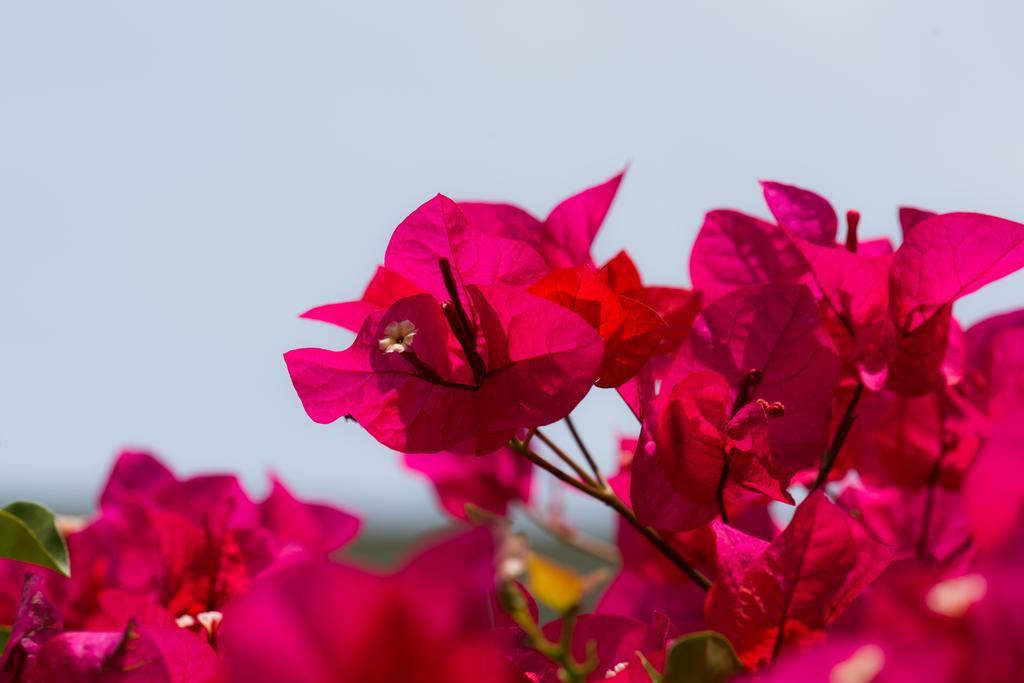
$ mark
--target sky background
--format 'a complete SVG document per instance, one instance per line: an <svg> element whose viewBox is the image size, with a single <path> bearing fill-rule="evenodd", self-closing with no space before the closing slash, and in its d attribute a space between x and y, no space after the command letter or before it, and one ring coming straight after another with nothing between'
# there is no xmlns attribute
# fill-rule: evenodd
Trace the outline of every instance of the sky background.
<svg viewBox="0 0 1024 683"><path fill-rule="evenodd" d="M860 0L856 2L695 0L668 3L579 0L384 2L0 1L0 501L33 497L65 511L89 508L114 454L125 446L152 448L181 472L238 469L256 494L265 490L264 472L274 470L303 496L338 502L368 517L370 531L439 521L429 489L354 424L315 425L303 413L281 360L282 351L303 346L345 347L349 334L295 316L314 305L358 297L400 219L438 191L460 198L511 200L541 215L563 197L631 167L594 251L600 261L627 247L652 283L686 284L688 249L706 210L727 205L765 215L756 181L762 177L806 186L863 213L862 235L896 235L895 207L904 203L937 210L978 210L1024 221L1023 3L1018 1ZM578 420L593 449L611 461L616 433L635 426L612 392L602 390L585 400ZM965 323L1024 303L1024 278L1016 276L962 302L957 312Z"/></svg>

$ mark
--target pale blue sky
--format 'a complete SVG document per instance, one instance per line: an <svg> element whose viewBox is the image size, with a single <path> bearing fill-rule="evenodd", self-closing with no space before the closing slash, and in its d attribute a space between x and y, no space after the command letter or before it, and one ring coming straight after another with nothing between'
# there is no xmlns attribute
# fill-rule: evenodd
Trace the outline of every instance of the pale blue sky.
<svg viewBox="0 0 1024 683"><path fill-rule="evenodd" d="M232 468L261 490L261 472L273 467L302 494L335 500L367 515L378 530L403 518L421 526L437 521L427 489L355 425L316 426L304 416L279 355L293 346L346 346L348 335L295 317L308 306L356 297L382 254L391 230L412 208L439 190L459 198L502 198L544 213L555 201L632 163L630 172L595 250L602 259L627 245L652 282L685 283L688 249L705 209L725 205L761 212L758 177L811 186L845 208L862 209L865 234L895 233L895 207L903 202L940 210L979 210L1024 220L1024 42L1020 41L1024 7L1018 0L860 0L856 2L695 0L668 3L578 0L392 2L0 1L0 501L29 496L65 508L86 507L120 445L152 446L183 472ZM611 457L613 428L633 425L610 391L587 400L580 421L595 449ZM958 311L965 321L1022 303L1020 277L965 302Z"/></svg>

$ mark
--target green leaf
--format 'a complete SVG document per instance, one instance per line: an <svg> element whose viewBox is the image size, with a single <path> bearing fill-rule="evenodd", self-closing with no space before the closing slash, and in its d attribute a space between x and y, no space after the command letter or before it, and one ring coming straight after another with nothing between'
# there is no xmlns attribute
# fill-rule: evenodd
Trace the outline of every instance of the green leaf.
<svg viewBox="0 0 1024 683"><path fill-rule="evenodd" d="M6 648L8 642L11 634L12 626L0 626L0 654L2 654Z"/></svg>
<svg viewBox="0 0 1024 683"><path fill-rule="evenodd" d="M0 558L9 559L34 564L57 571L65 576L69 576L69 564L67 547L63 538L56 528L53 513L41 506L34 503L19 501L0 509Z"/></svg>
<svg viewBox="0 0 1024 683"><path fill-rule="evenodd" d="M743 666L730 643L723 635L712 631L702 631L683 636L672 643L667 651L665 672L662 680L666 683L723 683L733 676L743 671Z"/></svg>

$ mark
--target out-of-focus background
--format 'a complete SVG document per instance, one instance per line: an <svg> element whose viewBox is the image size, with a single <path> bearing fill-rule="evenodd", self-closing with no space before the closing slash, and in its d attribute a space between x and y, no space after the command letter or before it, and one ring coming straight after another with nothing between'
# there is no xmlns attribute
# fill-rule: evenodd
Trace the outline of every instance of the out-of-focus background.
<svg viewBox="0 0 1024 683"><path fill-rule="evenodd" d="M707 208L730 206L763 214L757 178L802 184L864 214L863 235L896 234L895 207L905 203L937 210L977 210L1024 220L1024 41L1020 40L1024 6L1019 0L862 0L858 2L697 0L669 3L574 0L391 2L178 0L174 2L0 2L0 502L31 497L66 511L88 510L114 453L123 446L152 447L180 471L239 469L257 494L264 489L264 471L275 470L301 495L338 502L366 516L370 535L419 530L439 522L429 488L354 424L315 425L303 414L280 356L298 346L345 347L349 334L295 316L313 305L357 297L382 255L392 229L409 211L440 190L454 197L512 200L542 215L561 198L632 165L595 249L600 260L627 246L651 282L686 284L689 246ZM617 434L635 425L612 391L599 391L581 406L579 422L592 447L610 463ZM1020 275L963 302L957 312L965 322L1023 303ZM604 515L585 503L573 508L599 529Z"/></svg>

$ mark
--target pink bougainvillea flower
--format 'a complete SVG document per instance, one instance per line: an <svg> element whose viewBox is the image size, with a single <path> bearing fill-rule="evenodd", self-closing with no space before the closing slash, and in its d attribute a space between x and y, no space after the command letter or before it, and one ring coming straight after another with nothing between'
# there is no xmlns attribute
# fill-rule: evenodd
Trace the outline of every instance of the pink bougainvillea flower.
<svg viewBox="0 0 1024 683"><path fill-rule="evenodd" d="M361 520L348 512L329 505L298 501L278 478L271 476L271 491L262 502L257 503L248 496L235 475L203 475L180 480L155 457L147 452L125 451L119 455L100 497L100 508L104 510L140 503L154 504L164 510L177 513L196 523L205 524L212 510L222 506L229 510L227 525L233 529L261 529L283 543L293 543L312 555L325 555L342 547L357 535Z"/></svg>
<svg viewBox="0 0 1024 683"><path fill-rule="evenodd" d="M352 346L342 353L310 348L292 351L284 356L294 384L308 414L317 422L327 423L344 416L353 417L384 445L407 452L465 451L486 452L501 446L515 429L544 425L562 418L579 402L597 376L602 350L601 339L575 314L528 295L519 288L535 281L549 269L529 242L478 228L454 202L440 195L413 212L394 232L385 257L385 268L426 293L396 299L386 310L379 309L377 297ZM576 214L567 208L559 216Z"/></svg>
<svg viewBox="0 0 1024 683"><path fill-rule="evenodd" d="M631 379L659 347L665 334L666 324L654 310L634 299L619 294L605 283L586 265L552 272L529 288L530 293L542 297L576 313L594 328L604 341L604 354L596 384L600 387L616 387Z"/></svg>
<svg viewBox="0 0 1024 683"><path fill-rule="evenodd" d="M483 202L460 202L459 206L475 229L490 235L523 242L535 246L550 270L583 265L594 265L590 253L591 246L612 204L624 174L620 173L611 179L568 198L556 206L544 221L540 221L518 207L507 204Z"/></svg>
<svg viewBox="0 0 1024 683"><path fill-rule="evenodd" d="M825 449L828 438L828 419L831 401L839 382L840 366L833 342L824 328L817 305L806 287L799 285L761 285L740 289L718 300L705 309L694 325L687 343L663 382L663 387L672 387L681 378L698 370L710 370L724 377L734 396L752 369L760 374L760 382L750 393L749 399L781 404L786 416L769 421L769 431L774 467L781 481L786 484L797 471L815 464ZM664 389L658 399L662 407L670 396Z"/></svg>
<svg viewBox="0 0 1024 683"><path fill-rule="evenodd" d="M481 202L456 203L440 194L413 212L395 231L385 257L386 266L379 267L359 300L320 306L304 313L301 317L327 322L358 332L367 317L388 307L401 298L427 292L444 299L449 295L438 277L438 259L447 258L458 274L461 288L469 284L523 286L530 284L549 270L591 263L590 245L606 215L622 178L621 174L611 180L565 200L543 222L513 205Z"/></svg>
<svg viewBox="0 0 1024 683"><path fill-rule="evenodd" d="M309 416L322 424L350 415L382 444L404 452L432 452L454 449L487 452L504 445L517 429L548 424L566 416L585 395L596 378L603 353L601 338L577 314L520 290L502 287L468 286L464 303L443 305L429 293L400 299L384 312L368 317L352 346L346 350L298 349L284 355L292 380ZM412 340L394 338L389 326L407 321L416 334ZM401 341L403 352L388 352Z"/></svg>
<svg viewBox="0 0 1024 683"><path fill-rule="evenodd" d="M804 282L822 303L826 324L835 339L841 356L859 367L860 379L873 391L888 387L902 394L922 394L939 386L944 378L951 383L959 380L956 363L958 329L950 314L952 302L1024 265L1024 226L998 218L968 213L937 215L914 209L901 209L900 218L906 241L894 255L885 239L858 244L856 232L859 214L850 211L846 250L835 244L836 214L826 200L804 189L765 181L765 197L778 225L730 211L710 212L691 252L691 277L695 286L711 300L749 284Z"/></svg>
<svg viewBox="0 0 1024 683"><path fill-rule="evenodd" d="M386 683L514 681L518 679L489 640L491 598L495 579L495 559L490 530L480 528L433 546L414 558L394 575L379 576L343 564L311 563L293 567L260 581L249 595L227 608L219 638L229 669L236 680L299 683Z"/></svg>
<svg viewBox="0 0 1024 683"><path fill-rule="evenodd" d="M30 574L25 583L24 597L0 666L0 679L10 683L87 682L102 680L148 683L209 683L226 680L213 649L196 634L178 627L173 621L156 626L139 626L132 620L120 631L96 631L86 632L64 631L60 610L42 593L40 576Z"/></svg>
<svg viewBox="0 0 1024 683"><path fill-rule="evenodd" d="M66 624L73 629L122 630L131 619L147 624L155 623L146 606L151 605L167 619L188 618L197 632L204 629L195 621L201 613L216 613L233 598L244 593L259 574L307 557L323 557L349 542L359 530L359 519L334 507L299 502L275 479L269 496L259 504L248 497L234 476L211 475L179 480L151 454L127 451L119 457L100 499L100 513L90 524L68 536L71 565L71 579L46 573L46 593L59 607ZM113 594L125 594L142 599L129 603ZM110 608L116 598L120 609ZM12 574L17 565L7 563Z"/></svg>
<svg viewBox="0 0 1024 683"><path fill-rule="evenodd" d="M0 680L17 682L23 677L23 673L33 670L38 652L44 642L63 630L63 621L59 611L40 589L41 577L35 574L25 574L21 600L9 632L7 643L0 658Z"/></svg>
<svg viewBox="0 0 1024 683"><path fill-rule="evenodd" d="M732 408L736 394L722 377L713 372L699 371L687 376L673 387L658 422L657 452L664 474L690 509L672 528L681 530L697 528L723 513L726 506L752 492L777 500L792 502L774 471L770 446L767 403L740 403ZM634 495L651 485L642 469L634 477Z"/></svg>
<svg viewBox="0 0 1024 683"><path fill-rule="evenodd" d="M426 454L408 454L404 456L404 463L409 469L422 473L431 481L442 507L450 514L459 519L467 520L466 505L471 504L498 515L505 515L512 502L529 502L531 490L533 465L507 446L483 457L470 454L445 452Z"/></svg>
<svg viewBox="0 0 1024 683"><path fill-rule="evenodd" d="M791 522L779 537L743 570L728 572L721 569L708 597L707 614L711 627L727 635L745 664L753 669L762 667L787 648L821 638L827 625L840 614L856 595L880 573L890 561L890 551L867 536L863 529L818 491L810 495L798 508Z"/></svg>
<svg viewBox="0 0 1024 683"><path fill-rule="evenodd" d="M970 213L951 213L930 217L916 224L894 256L889 278L889 308L892 328L888 342L890 365L888 384L894 391L909 394L923 393L942 383L942 367L946 354L953 302L1024 266L1024 225L996 217Z"/></svg>

